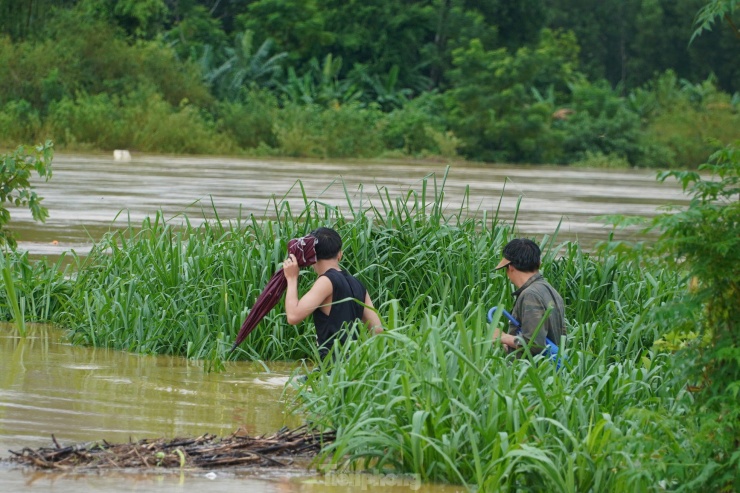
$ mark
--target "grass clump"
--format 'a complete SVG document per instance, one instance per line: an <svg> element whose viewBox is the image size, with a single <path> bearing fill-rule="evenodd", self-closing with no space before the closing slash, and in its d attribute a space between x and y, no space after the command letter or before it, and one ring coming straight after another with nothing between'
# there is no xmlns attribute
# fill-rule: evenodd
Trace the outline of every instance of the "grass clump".
<svg viewBox="0 0 740 493"><path fill-rule="evenodd" d="M653 342L665 329L661 306L680 299L683 279L674 272L660 272L637 253L620 252L606 247L591 255L568 243L557 260L552 250L545 254L544 272L566 299L568 320L567 363L560 372L547 359L515 360L490 343L498 318L489 325L485 315L489 306L510 306L509 293L502 281L476 284L459 295L454 289L447 293L390 305L386 333L346 345L336 357L340 364L312 375L297 405L319 425L337 431L336 441L324 449L323 460L353 468L413 472L426 481L452 482L487 491L649 491L660 481L681 481L692 475L690 469L668 465L667 457L684 464L695 458L683 445L697 432L699 422L682 419L691 412L692 398L678 380L679 371L670 353L653 350ZM655 457L665 458L657 468Z"/></svg>

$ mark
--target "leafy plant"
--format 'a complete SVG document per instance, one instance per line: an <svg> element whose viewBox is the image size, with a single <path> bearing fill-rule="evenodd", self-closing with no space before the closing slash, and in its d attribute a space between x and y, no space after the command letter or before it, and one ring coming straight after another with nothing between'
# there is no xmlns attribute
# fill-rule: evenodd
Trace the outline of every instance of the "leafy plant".
<svg viewBox="0 0 740 493"><path fill-rule="evenodd" d="M623 158L635 165L641 153L640 145L641 127L639 118L611 88L604 84L595 84L581 83L572 85L572 97L569 108L574 112L567 117L553 122L553 127L564 130L563 149L564 153L563 160L567 162L584 159L590 154L612 156L616 159Z"/></svg>
<svg viewBox="0 0 740 493"><path fill-rule="evenodd" d="M16 243L13 237L4 227L10 222L10 213L5 203L15 206L28 207L34 220L43 222L48 216L48 210L41 204L42 198L37 195L30 181L34 170L42 178L48 181L52 175L51 165L53 154L53 144L50 140L43 144L37 145L28 153L25 146L19 146L13 153L0 155L0 245L7 244L14 248Z"/></svg>
<svg viewBox="0 0 740 493"><path fill-rule="evenodd" d="M223 64L205 74L206 81L210 84L215 86L217 94L226 100L235 101L241 98L251 86L270 87L277 84L276 79L282 70L281 63L287 56L286 51L271 55L274 43L269 39L264 41L260 46L255 49L253 31L247 30L236 34L234 47L225 49L227 59Z"/></svg>
<svg viewBox="0 0 740 493"><path fill-rule="evenodd" d="M329 52L320 63L315 57L309 61L307 69L302 76L298 76L293 67L289 67L287 81L281 86L281 90L288 101L300 104L317 104L325 107L334 104L344 104L359 100L363 92L353 80L345 78L340 78L342 63L342 57L335 57Z"/></svg>
<svg viewBox="0 0 740 493"><path fill-rule="evenodd" d="M686 352L692 357L688 373L698 390L697 411L704 423L709 459L697 480L691 483L693 488L720 491L738 490L740 483L737 471L740 466L740 408L737 404L740 395L740 255L740 140L717 150L697 171L672 171L661 173L658 179L676 178L693 198L687 210L661 215L655 219L653 226L663 232L658 246L675 255L677 269L682 269L694 279L693 288L677 311L675 332L686 334L696 331L699 336Z"/></svg>
<svg viewBox="0 0 740 493"><path fill-rule="evenodd" d="M691 37L691 41L705 31L711 31L713 25L718 18L726 21L728 25L738 38L740 38L740 30L732 19L732 15L740 4L737 0L709 0L698 12L695 19L695 30Z"/></svg>

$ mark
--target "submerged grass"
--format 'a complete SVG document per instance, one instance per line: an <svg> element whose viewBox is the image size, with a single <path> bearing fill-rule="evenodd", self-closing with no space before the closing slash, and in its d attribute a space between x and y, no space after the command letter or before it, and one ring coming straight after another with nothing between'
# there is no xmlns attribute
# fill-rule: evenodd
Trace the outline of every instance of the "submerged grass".
<svg viewBox="0 0 740 493"><path fill-rule="evenodd" d="M227 359L297 360L315 358L315 335L306 325L288 326L280 303L233 354L227 353L249 308L285 256L288 240L325 224L338 229L344 240L344 267L365 282L388 329L378 337L363 336L338 350L333 369L321 365L299 389L295 405L318 426L336 431L336 441L325 447L321 458L350 467L419 474L424 480L458 483L485 491L658 491L686 481L696 474L697 452L692 440L699 426L688 411L692 399L676 376L679 364L671 354L655 351L652 343L667 331L666 307L682 298L686 279L643 252L608 246L586 253L575 243L557 243L556 236L543 238L543 273L565 298L568 326L565 367L559 371L548 360L515 360L491 344L493 330L501 320L485 321L491 306L512 306L510 282L493 270L514 230L494 213L471 208L468 194L457 207L445 202L444 179L429 174L418 189L394 197L385 189L344 191L348 202L340 208L307 197L299 181L294 189L303 197L302 209L293 211L285 196L271 201L271 221L250 217L193 224L171 224L161 214L103 238L85 258L73 256L73 271L62 274L53 266L31 267L27 259L17 258L16 272L26 271L34 281L15 284L28 315L66 327L73 342L143 353L165 353L210 360L214 369ZM301 274L299 290L304 292L315 278L309 269ZM7 316L8 301L0 305Z"/></svg>

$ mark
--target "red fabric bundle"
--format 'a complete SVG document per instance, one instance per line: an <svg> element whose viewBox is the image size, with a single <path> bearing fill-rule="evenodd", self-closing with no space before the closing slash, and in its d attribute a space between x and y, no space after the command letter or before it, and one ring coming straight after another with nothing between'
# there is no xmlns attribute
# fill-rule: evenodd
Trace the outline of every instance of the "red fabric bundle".
<svg viewBox="0 0 740 493"><path fill-rule="evenodd" d="M243 323L231 349L232 351L242 342L264 317L278 302L281 298L287 287L287 281L281 267L272 277L255 302L247 317ZM288 252L296 257L299 267L310 266L316 262L316 254L315 250L316 238L312 236L308 235L301 238L291 239L288 244Z"/></svg>

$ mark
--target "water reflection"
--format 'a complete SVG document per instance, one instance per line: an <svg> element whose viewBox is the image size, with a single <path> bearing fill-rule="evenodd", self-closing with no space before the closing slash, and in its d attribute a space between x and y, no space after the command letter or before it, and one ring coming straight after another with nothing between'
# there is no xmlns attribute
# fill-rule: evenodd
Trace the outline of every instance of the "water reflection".
<svg viewBox="0 0 740 493"><path fill-rule="evenodd" d="M268 368L256 363L229 363L224 373L205 373L202 363L177 357L136 355L112 350L73 346L60 341L60 332L47 326L31 325L29 336L21 338L7 326L0 329L0 353L3 357L0 375L0 444L3 448L48 446L52 434L61 442L81 442L105 437L109 441L124 441L156 437L197 436L206 432L223 437L242 427L250 434L272 433L284 425L293 427L300 424L300 417L286 414L286 400L291 397L282 393L293 366L272 362Z"/></svg>
<svg viewBox="0 0 740 493"><path fill-rule="evenodd" d="M206 374L202 364L177 357L136 355L113 350L73 346L63 342L60 330L44 325L28 324L28 335L23 339L9 324L0 324L0 492L53 491L57 493L155 491L199 491L234 493L266 492L293 493L359 492L364 491L447 493L464 491L461 487L422 484L414 477L330 473L322 476L309 469L306 461L297 461L285 469L240 469L152 471L107 470L103 472L37 471L9 463L10 450L20 451L24 448L54 447L53 438L62 446L105 440L116 443L152 438L194 437L207 433L226 437L241 427L251 435L272 434L283 426L296 427L302 424L302 417L286 411L293 392L285 385L296 365L284 363L227 362L226 372Z"/></svg>
<svg viewBox="0 0 740 493"><path fill-rule="evenodd" d="M356 493L371 491L391 493L462 493L468 490L458 485L423 484L412 477L353 474L333 478L297 469L249 472L202 471L198 472L153 472L107 471L103 474L58 472L14 471L0 466L0 486L2 491L13 492L53 491L57 493L78 493L104 491L108 493L127 492L165 492L206 491L210 493Z"/></svg>

